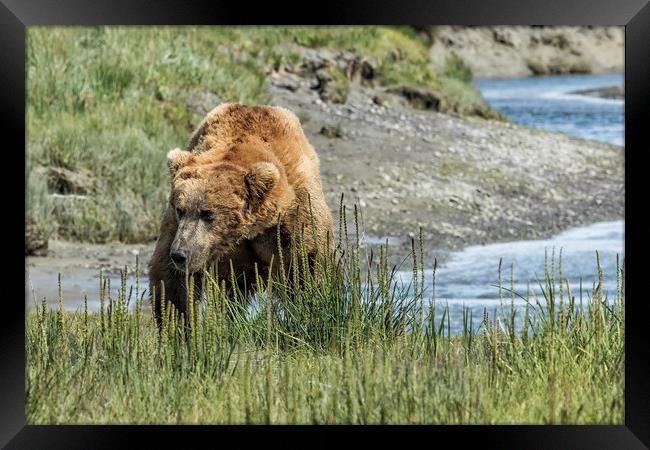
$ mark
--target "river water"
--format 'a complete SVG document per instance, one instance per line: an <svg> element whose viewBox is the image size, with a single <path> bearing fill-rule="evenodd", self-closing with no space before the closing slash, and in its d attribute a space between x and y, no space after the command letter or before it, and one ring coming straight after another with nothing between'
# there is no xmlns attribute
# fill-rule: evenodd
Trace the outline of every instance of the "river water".
<svg viewBox="0 0 650 450"><path fill-rule="evenodd" d="M596 75L568 75L505 79L488 79L475 81L484 97L493 108L503 114L512 122L536 128L557 131L576 137L620 145L624 144L624 101L615 99L607 99L571 93L575 91L611 86L622 86L624 79L623 74L598 74Z"/></svg>
<svg viewBox="0 0 650 450"><path fill-rule="evenodd" d="M449 306L452 333L461 333L463 325L462 309L469 308L474 318L474 329L478 326L485 307L492 315L500 306L498 283L498 268L501 260L503 286L510 289L510 272L512 267L514 282L514 291L526 297L528 289L544 303L539 283L544 282L546 257L550 263L553 251L557 259L561 250L563 276L569 280L573 294L577 297L579 284L582 279L584 299L590 293L596 279L598 250L603 274L603 290L611 298L615 298L617 255L622 265L624 254L624 220L615 220L569 229L549 239L530 241L517 241L470 247L451 254L449 259L436 273L435 291L431 288L432 276L430 269L425 276L429 302L434 296L437 309ZM561 132L571 136L619 145L624 143L624 101L572 94L576 91L623 84L623 74L598 74L479 80L475 82L490 105L513 122L535 128ZM516 296L514 303L520 317L526 302ZM401 280L408 283L412 277L411 272L401 272ZM510 306L510 293L502 291L506 306Z"/></svg>
<svg viewBox="0 0 650 450"><path fill-rule="evenodd" d="M439 313L448 306L451 332L455 334L463 331L463 309L469 309L474 317L473 329L477 330L485 308L491 317L496 312L501 310L501 302L508 312L511 305L510 289L515 292L514 304L518 317L522 319L526 303L519 295L525 297L534 305L538 298L542 306L546 304L540 285L545 286L546 265L550 276L552 272L553 255L555 260L555 278L559 279L560 253L564 293L567 280L572 294L576 299L580 298L580 284L585 304L597 282L597 251L603 276L602 290L609 300L616 299L617 285L617 268L624 264L624 229L623 220L596 223L567 230L549 239L507 242L467 247L461 251L452 253L448 261L436 270L434 286L432 269L425 271L425 297L429 306L434 302ZM412 272L405 271L398 274L400 283L409 284L412 278ZM499 290L499 267L501 263L501 286L505 289Z"/></svg>

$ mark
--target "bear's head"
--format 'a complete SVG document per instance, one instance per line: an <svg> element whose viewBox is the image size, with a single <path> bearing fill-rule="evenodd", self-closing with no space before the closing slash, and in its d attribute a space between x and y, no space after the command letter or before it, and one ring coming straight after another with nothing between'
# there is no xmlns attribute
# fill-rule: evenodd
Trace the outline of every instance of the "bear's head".
<svg viewBox="0 0 650 450"><path fill-rule="evenodd" d="M279 211L278 197L283 196L279 192L286 183L279 167L271 162L253 162L245 167L226 161L213 162L187 151L176 149L169 152L167 156L172 184L170 199L171 214L177 223L177 231L170 249L170 257L175 268L181 271L196 272L219 256L227 254L242 240L251 238L277 223Z"/></svg>

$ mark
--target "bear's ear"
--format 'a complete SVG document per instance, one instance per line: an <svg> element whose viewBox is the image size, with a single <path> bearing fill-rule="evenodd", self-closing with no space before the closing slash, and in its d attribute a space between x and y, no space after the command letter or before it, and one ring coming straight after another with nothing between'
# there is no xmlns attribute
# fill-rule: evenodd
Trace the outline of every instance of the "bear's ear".
<svg viewBox="0 0 650 450"><path fill-rule="evenodd" d="M186 164L188 163L193 156L191 152L182 150L178 148L172 150L167 153L167 160L170 174L173 179L177 172L177 171Z"/></svg>
<svg viewBox="0 0 650 450"><path fill-rule="evenodd" d="M245 174L245 182L248 195L248 200L251 204L251 206L262 202L266 196L280 180L280 172L275 164L268 162L260 162L252 165Z"/></svg>

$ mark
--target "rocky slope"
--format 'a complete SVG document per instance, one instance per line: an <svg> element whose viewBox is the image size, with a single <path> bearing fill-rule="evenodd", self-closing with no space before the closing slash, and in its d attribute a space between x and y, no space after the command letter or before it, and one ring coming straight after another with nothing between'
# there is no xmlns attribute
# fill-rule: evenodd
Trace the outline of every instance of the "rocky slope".
<svg viewBox="0 0 650 450"><path fill-rule="evenodd" d="M448 59L454 55L458 56L471 68L475 78L514 77L549 74L622 72L624 65L624 27L514 27L508 26L476 27L440 26L428 32L432 43L430 55L434 66L443 67Z"/></svg>
<svg viewBox="0 0 650 450"><path fill-rule="evenodd" d="M371 243L388 238L401 253L410 249L410 236L417 235L419 226L423 226L427 249L438 250L458 249L466 245L505 240L540 238L572 226L602 220L622 217L624 204L623 148L616 146L570 138L561 134L530 129L499 121L458 117L412 108L412 98L406 99L403 94L352 84L346 104L323 102L313 77L284 72L273 74L269 87L273 95L273 103L290 109L298 114L308 136L320 155L324 187L330 207L336 210L342 192L347 204L356 203L362 208L363 231Z"/></svg>

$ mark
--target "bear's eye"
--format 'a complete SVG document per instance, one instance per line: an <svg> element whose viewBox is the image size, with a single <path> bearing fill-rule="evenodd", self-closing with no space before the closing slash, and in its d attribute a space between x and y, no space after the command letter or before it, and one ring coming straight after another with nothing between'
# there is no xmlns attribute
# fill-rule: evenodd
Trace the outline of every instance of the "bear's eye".
<svg viewBox="0 0 650 450"><path fill-rule="evenodd" d="M214 220L214 213L210 210L205 210L205 209L200 211L200 215L201 219L206 221L210 222Z"/></svg>
<svg viewBox="0 0 650 450"><path fill-rule="evenodd" d="M176 212L178 216L178 217L182 217L184 215L184 211L181 208L177 207L176 208Z"/></svg>

